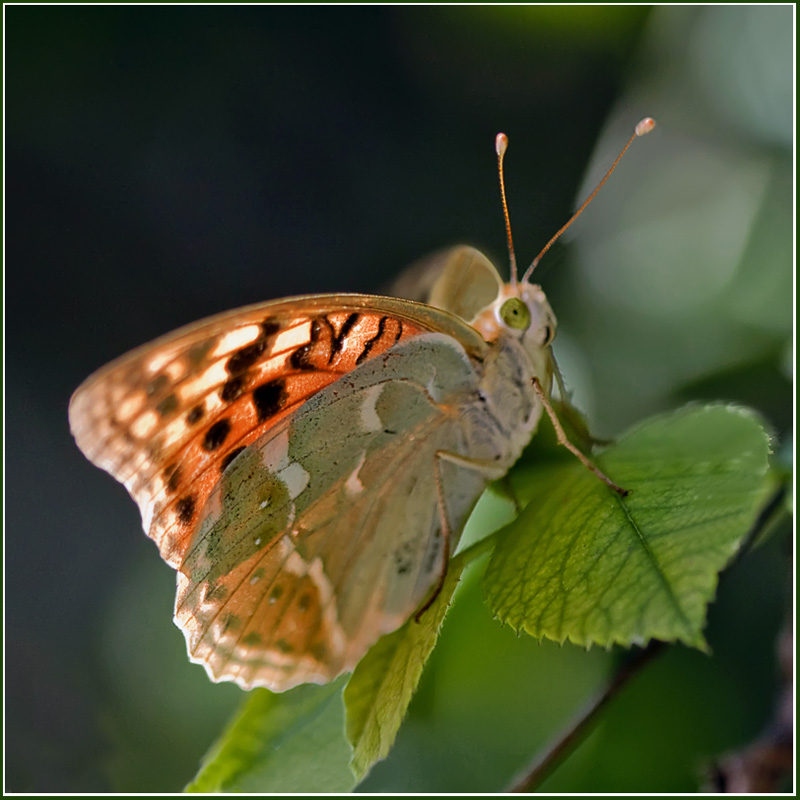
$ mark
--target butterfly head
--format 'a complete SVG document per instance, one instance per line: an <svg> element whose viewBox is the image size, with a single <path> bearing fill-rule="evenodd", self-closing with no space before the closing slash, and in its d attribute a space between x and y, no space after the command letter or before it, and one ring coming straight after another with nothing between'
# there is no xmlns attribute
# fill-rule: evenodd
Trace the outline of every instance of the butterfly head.
<svg viewBox="0 0 800 800"><path fill-rule="evenodd" d="M541 287L526 280L514 280L504 283L495 267L485 255L468 246L459 246L437 257L438 276L427 299L430 304L455 314L475 328L486 342L495 342L501 339L518 341L535 364L545 361L556 332L556 318Z"/></svg>
<svg viewBox="0 0 800 800"><path fill-rule="evenodd" d="M550 346L555 336L557 326L556 319L544 292L540 286L526 282L511 282L500 286L496 299L475 317L472 324L482 335L485 340L490 342L503 338L515 339L520 343L534 365L545 364L550 360Z"/></svg>
<svg viewBox="0 0 800 800"><path fill-rule="evenodd" d="M487 341L493 341L502 335L519 339L527 350L538 350L549 346L553 340L556 330L556 318L540 285L525 283L510 283L502 285L495 300L474 318L472 325L480 331Z"/></svg>

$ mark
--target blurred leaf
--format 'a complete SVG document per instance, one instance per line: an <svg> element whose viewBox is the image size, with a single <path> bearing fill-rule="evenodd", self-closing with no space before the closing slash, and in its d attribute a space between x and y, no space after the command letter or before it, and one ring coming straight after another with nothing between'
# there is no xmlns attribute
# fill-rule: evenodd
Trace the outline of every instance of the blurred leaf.
<svg viewBox="0 0 800 800"><path fill-rule="evenodd" d="M791 7L743 6L734 7L706 7L700 13L690 41L689 54L690 66L698 82L705 91L707 102L713 105L724 119L740 128L744 134L770 145L792 146L792 116L794 89L792 71L783 67L792 60L794 19Z"/></svg>
<svg viewBox="0 0 800 800"><path fill-rule="evenodd" d="M733 318L745 324L782 336L792 328L793 310L788 298L792 297L793 257L792 241L794 182L794 174L790 153L782 155L775 154L770 165L771 174L738 265L735 278L729 286L723 300Z"/></svg>
<svg viewBox="0 0 800 800"><path fill-rule="evenodd" d="M485 577L485 589L493 613L516 630L562 642L566 639L582 645L642 644L652 638L683 642L705 650L703 631L706 607L715 594L717 575L737 549L763 499L769 440L757 417L751 411L725 406L692 407L647 421L597 458L598 466L632 494L621 499L578 463L551 463L544 467L532 467L515 474L529 503L519 518L500 534Z"/></svg>
<svg viewBox="0 0 800 800"><path fill-rule="evenodd" d="M435 645L443 621L467 560L468 556L462 553L451 560L444 584L433 605L424 612L417 622L413 618L397 631L381 638L358 665L344 693L344 698L347 709L347 735L354 748L352 767L359 780L365 777L372 765L386 756L391 748L429 656Z"/></svg>
<svg viewBox="0 0 800 800"><path fill-rule="evenodd" d="M674 387L671 396L675 406L690 402L719 402L723 397L726 401L753 408L766 417L781 434L781 445L792 423L792 409L786 401L787 396L791 396L791 380L778 369L781 354L777 346L760 357L750 360L741 359L738 363L715 370L710 370L699 378Z"/></svg>
<svg viewBox="0 0 800 800"><path fill-rule="evenodd" d="M204 670L187 660L185 644L169 613L174 604L175 580L173 571L153 562L150 542L141 542L144 546L127 555L123 567L115 577L114 590L102 603L102 624L98 626L100 661L96 668L107 697L98 716L110 740L104 766L114 791L143 793L179 790L197 770L199 759L242 701L242 691L232 684L211 685Z"/></svg>
<svg viewBox="0 0 800 800"><path fill-rule="evenodd" d="M274 694L265 689L255 690L247 699L238 715L212 748L195 780L186 788L187 792L348 792L354 787L355 781L349 768L350 748L344 736L344 712L341 695L346 676L326 686L304 685L282 694Z"/></svg>

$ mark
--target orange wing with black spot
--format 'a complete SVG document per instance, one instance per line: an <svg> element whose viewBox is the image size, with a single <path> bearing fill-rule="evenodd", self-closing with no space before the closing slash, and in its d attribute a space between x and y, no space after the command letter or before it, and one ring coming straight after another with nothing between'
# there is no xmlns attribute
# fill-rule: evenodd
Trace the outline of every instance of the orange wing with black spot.
<svg viewBox="0 0 800 800"><path fill-rule="evenodd" d="M145 530L156 543L164 560L177 569L194 534L198 515L225 469L244 449L316 393L367 360L386 352L395 344L425 332L440 331L455 337L469 353L479 355L486 344L474 330L454 316L408 301L364 295L315 295L255 305L219 315L182 329L135 350L92 375L72 396L69 413L71 429L79 447L91 461L123 483L139 506Z"/></svg>

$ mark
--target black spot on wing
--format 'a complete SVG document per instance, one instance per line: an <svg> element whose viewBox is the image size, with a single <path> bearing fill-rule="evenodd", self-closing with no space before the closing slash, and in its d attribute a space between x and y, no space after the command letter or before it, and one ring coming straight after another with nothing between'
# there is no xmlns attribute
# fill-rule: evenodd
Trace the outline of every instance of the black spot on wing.
<svg viewBox="0 0 800 800"><path fill-rule="evenodd" d="M297 603L297 607L300 612L306 612L309 608L311 604L311 595L307 593L303 593L298 599Z"/></svg>
<svg viewBox="0 0 800 800"><path fill-rule="evenodd" d="M157 413L163 418L168 416L176 411L178 407L178 400L175 394L170 394L159 402L156 406Z"/></svg>
<svg viewBox="0 0 800 800"><path fill-rule="evenodd" d="M223 418L215 423L207 430L202 443L202 447L209 452L216 450L223 444L230 432L231 426L230 420Z"/></svg>
<svg viewBox="0 0 800 800"><path fill-rule="evenodd" d="M272 603L276 602L282 595L284 591L282 585L275 585L272 589L269 596L269 602Z"/></svg>
<svg viewBox="0 0 800 800"><path fill-rule="evenodd" d="M186 357L191 366L195 368L204 363L209 353L216 343L217 339L213 337L205 341L194 344L186 351Z"/></svg>
<svg viewBox="0 0 800 800"><path fill-rule="evenodd" d="M287 397L284 379L276 379L267 382L259 386L252 391L253 402L260 423L279 412L282 408Z"/></svg>
<svg viewBox="0 0 800 800"><path fill-rule="evenodd" d="M205 412L203 403L201 402L195 406L190 410L186 416L186 421L190 426L196 424L203 416Z"/></svg>
<svg viewBox="0 0 800 800"><path fill-rule="evenodd" d="M336 355L341 352L347 336L360 318L360 314L354 312L349 315L344 322L338 334L332 333L332 343L331 350L327 363L331 363Z"/></svg>
<svg viewBox="0 0 800 800"><path fill-rule="evenodd" d="M413 566L414 548L410 542L403 542L394 550L393 557L395 570L398 575L403 575L409 573Z"/></svg>
<svg viewBox="0 0 800 800"><path fill-rule="evenodd" d="M379 321L378 330L375 335L365 342L362 351L357 358L356 363L359 364L369 357L369 354L377 342L381 339L385 332L385 328L388 317L382 316Z"/></svg>
<svg viewBox="0 0 800 800"><path fill-rule="evenodd" d="M243 375L236 375L225 382L219 392L220 398L225 402L232 402L240 397L244 392L247 378Z"/></svg>
<svg viewBox="0 0 800 800"><path fill-rule="evenodd" d="M322 337L325 324L333 333L329 322L324 319L313 319L311 323L310 337L310 341L306 344L296 349L289 358L289 363L294 369L301 370L312 370L316 368L312 360L312 357L317 349Z"/></svg>
<svg viewBox="0 0 800 800"><path fill-rule="evenodd" d="M165 390L169 385L169 378L164 374L159 374L152 379L146 386L146 392L149 397L151 397Z"/></svg>
<svg viewBox="0 0 800 800"><path fill-rule="evenodd" d="M238 375L253 366L269 350L269 341L266 339L258 339L258 340L244 347L232 354L226 363L226 369L228 373L234 376Z"/></svg>
<svg viewBox="0 0 800 800"><path fill-rule="evenodd" d="M272 336L280 331L281 327L280 323L273 318L267 317L260 324L262 331L262 337L268 337Z"/></svg>
<svg viewBox="0 0 800 800"><path fill-rule="evenodd" d="M183 525L188 525L192 520L194 514L195 504L195 499L191 496L187 496L180 499L176 505L176 511L179 521Z"/></svg>
<svg viewBox="0 0 800 800"><path fill-rule="evenodd" d="M179 466L173 463L166 468L163 473L163 477L166 483L166 488L168 492L173 493L177 490L180 482L181 472Z"/></svg>

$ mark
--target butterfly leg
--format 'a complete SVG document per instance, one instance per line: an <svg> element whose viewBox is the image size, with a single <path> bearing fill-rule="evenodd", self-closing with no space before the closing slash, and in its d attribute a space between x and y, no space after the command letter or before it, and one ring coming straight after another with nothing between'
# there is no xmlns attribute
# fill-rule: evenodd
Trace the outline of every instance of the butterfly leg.
<svg viewBox="0 0 800 800"><path fill-rule="evenodd" d="M440 470L440 457L441 453L437 451L435 455L435 464L434 475L436 486L438 506L443 538L442 555L442 564L437 584L427 600L414 616L415 622L419 622L423 614L431 607L443 588L446 576L450 555L452 536L450 523L447 514L446 505L444 499L444 491L442 478Z"/></svg>
<svg viewBox="0 0 800 800"><path fill-rule="evenodd" d="M597 438L589 431L587 423L582 414L572 403L571 394L566 387L563 377L554 355L551 351L549 357L551 367L559 392L559 410L561 415L565 417L577 436L588 446L612 444L611 440Z"/></svg>
<svg viewBox="0 0 800 800"><path fill-rule="evenodd" d="M495 462L478 459L473 459L454 453L446 451L437 451L435 455L435 467L434 472L443 537L442 564L438 581L430 596L423 605L416 613L414 618L418 623L422 616L434 602L442 590L445 581L450 557L453 538L451 525L448 518L443 481L441 473L441 461L447 461L482 474L489 480L497 479L502 477L502 473Z"/></svg>
<svg viewBox="0 0 800 800"><path fill-rule="evenodd" d="M549 400L538 379L534 376L533 385L553 425L559 444L565 447L580 460L582 464L622 497L628 496L629 491L617 485L588 459L567 437Z"/></svg>

